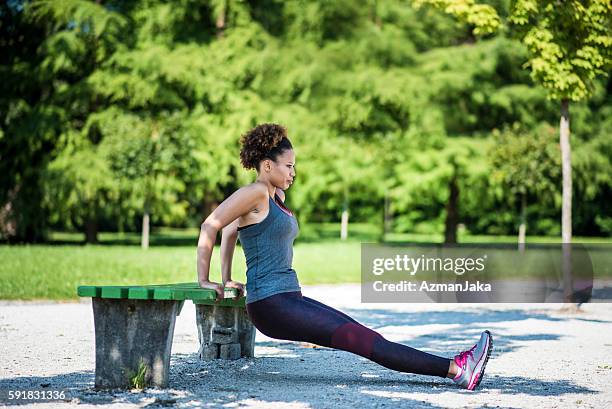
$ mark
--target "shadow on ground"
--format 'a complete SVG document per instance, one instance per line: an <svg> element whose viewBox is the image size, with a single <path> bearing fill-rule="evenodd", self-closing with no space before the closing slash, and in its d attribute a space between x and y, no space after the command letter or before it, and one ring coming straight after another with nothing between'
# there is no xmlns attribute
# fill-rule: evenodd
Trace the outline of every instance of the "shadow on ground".
<svg viewBox="0 0 612 409"><path fill-rule="evenodd" d="M262 405L275 403L283 407L403 407L436 408L440 407L422 399L422 393L435 395L445 392L456 392L459 400L466 391L457 389L448 379L398 373L379 366L358 356L330 349L295 348L295 344L269 342L270 346L280 349L289 347L293 357L262 356L255 359L242 359L234 361L202 362L194 355L174 354L172 361L169 390L148 389L143 392L117 391L93 391L94 374L90 370L47 377L22 377L0 380L0 390L35 389L57 390L63 388L67 391L68 402L105 405L126 403L137 404L143 407L194 406L223 407L229 404L248 405ZM533 396L561 396L567 394L593 394L598 392L576 384L568 380L544 381L523 377L492 376L483 381L478 393L483 394L494 390L498 396L517 394ZM4 401L3 405L14 406L25 404L38 404L44 408L49 402L35 401ZM321 354L325 354L326 369L321 367ZM312 359L314 355L319 355L319 360Z"/></svg>
<svg viewBox="0 0 612 409"><path fill-rule="evenodd" d="M0 379L1 403L9 405L33 404L48 405L48 401L7 401L5 393L9 390L67 390L67 402L104 405L123 403L137 404L144 407L181 406L197 406L222 407L228 404L236 406L252 406L276 403L281 407L406 407L435 408L440 407L421 399L423 394L457 393L458 400L465 391L458 389L447 379L402 373L390 370L360 356L337 350L284 341L269 340L257 342L258 357L233 361L200 361L195 354L173 354L171 364L169 389L148 389L143 392L109 391L94 391L94 371L83 371L44 377L16 377ZM576 318L552 317L543 313L518 310L482 311L452 311L404 313L385 310L347 309L343 311L373 329L397 326L401 328L434 324L462 324L460 331L407 337L404 343L416 348L447 356L452 355L443 352L471 346L480 332L490 324L533 319L559 322ZM495 392L497 398L517 394L543 397L570 394L594 394L599 392L577 384L570 380L540 380L526 377L492 375L484 379L478 393ZM495 337L496 354L502 354L523 347L526 341L558 341L561 337L555 334L536 333Z"/></svg>

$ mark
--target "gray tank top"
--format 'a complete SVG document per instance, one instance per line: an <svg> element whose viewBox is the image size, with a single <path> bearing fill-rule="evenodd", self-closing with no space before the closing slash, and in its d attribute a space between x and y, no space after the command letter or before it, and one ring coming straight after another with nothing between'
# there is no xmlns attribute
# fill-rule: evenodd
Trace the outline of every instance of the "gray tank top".
<svg viewBox="0 0 612 409"><path fill-rule="evenodd" d="M238 231L238 236L246 258L247 271L246 296L246 303L251 303L275 294L301 290L296 273L292 268L293 242L299 231L296 218L286 213L275 200L269 197L269 211L267 216L259 223L241 227Z"/></svg>

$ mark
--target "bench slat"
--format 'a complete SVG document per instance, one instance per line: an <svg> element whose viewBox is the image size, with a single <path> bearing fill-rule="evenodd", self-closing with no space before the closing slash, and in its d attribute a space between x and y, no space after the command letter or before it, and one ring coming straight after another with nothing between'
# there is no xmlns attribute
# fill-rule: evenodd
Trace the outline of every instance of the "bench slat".
<svg viewBox="0 0 612 409"><path fill-rule="evenodd" d="M101 298L112 298L114 299L129 298L129 287L106 286L101 288Z"/></svg>
<svg viewBox="0 0 612 409"><path fill-rule="evenodd" d="M138 299L145 300L152 299L153 295L154 289L145 287L130 287L129 289L128 298L131 299Z"/></svg>
<svg viewBox="0 0 612 409"><path fill-rule="evenodd" d="M79 296L84 297L100 297L101 295L101 289L100 287L92 286L79 286L77 292Z"/></svg>

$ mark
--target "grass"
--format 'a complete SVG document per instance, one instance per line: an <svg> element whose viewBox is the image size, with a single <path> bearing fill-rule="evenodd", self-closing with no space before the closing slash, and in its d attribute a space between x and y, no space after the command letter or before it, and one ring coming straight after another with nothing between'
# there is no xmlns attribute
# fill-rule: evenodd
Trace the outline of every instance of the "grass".
<svg viewBox="0 0 612 409"><path fill-rule="evenodd" d="M130 384L133 389L143 390L146 386L145 379L147 368L146 364L142 361L141 361L138 368L136 372L130 376Z"/></svg>
<svg viewBox="0 0 612 409"><path fill-rule="evenodd" d="M0 246L0 299L52 299L56 300L77 299L76 286L81 285L110 285L155 284L196 281L196 257L197 229L159 229L151 235L151 246L147 251L139 248L140 236L133 233L100 233L101 245L81 245L82 235L73 233L53 233L51 245L38 245ZM351 225L349 241L338 241L338 224L322 224L315 226L301 226L301 231L294 247L294 267L302 284L360 283L361 242L377 242L378 230L370 225ZM459 237L463 243L515 243L515 237L470 236ZM241 247L237 245L233 261L233 278L245 283L245 262ZM412 235L388 235L387 239L399 242L424 243L440 243L440 237ZM211 266L211 280L220 281L220 264L218 246L214 251ZM605 267L608 276L612 275L610 257L600 253L593 263ZM556 242L556 238L528 237L528 242ZM590 239L576 238L575 242L601 242L612 243L612 239Z"/></svg>
<svg viewBox="0 0 612 409"><path fill-rule="evenodd" d="M196 247L154 247L144 250L139 247L118 245L111 246L99 245L76 246L70 245L26 245L22 246L0 246L0 295L0 299L76 299L76 286L81 285L108 285L157 284L196 281ZM300 282L305 284L326 283L358 282L360 275L359 242L346 243L307 243L295 245L294 254L294 267L299 273ZM237 245L233 260L233 278L244 283L246 279L244 256L241 247ZM213 253L211 264L211 280L220 281L220 260L218 246Z"/></svg>

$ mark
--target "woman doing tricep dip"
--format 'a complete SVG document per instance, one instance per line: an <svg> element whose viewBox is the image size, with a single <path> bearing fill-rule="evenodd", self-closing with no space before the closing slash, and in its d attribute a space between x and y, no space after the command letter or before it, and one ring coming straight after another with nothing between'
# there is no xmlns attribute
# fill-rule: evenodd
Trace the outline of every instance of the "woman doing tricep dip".
<svg viewBox="0 0 612 409"><path fill-rule="evenodd" d="M240 157L243 167L257 170L256 181L237 190L217 207L202 224L198 244L198 275L200 287L217 290L218 298L223 298L223 285L209 281L210 261L217 233L222 230L221 256L222 262L222 280L225 287L239 289L241 296L245 290L242 284L231 280L231 263L237 237L239 238L245 254L247 267L246 300L247 313L255 327L264 334L272 338L311 343L352 352L391 369L403 372L452 378L461 387L473 390L481 381L493 345L490 331L484 331L476 345L450 359L423 352L402 344L391 342L375 331L364 326L346 314L311 298L302 295L296 272L292 267L292 244L298 233L298 224L294 215L284 204L285 191L290 187L296 174L295 169L296 156L284 127L274 124L261 124L242 136Z"/></svg>

